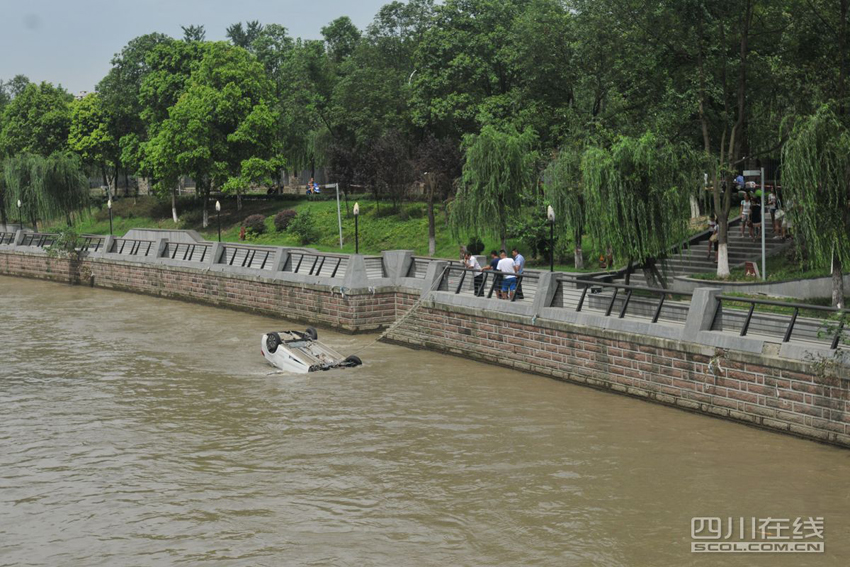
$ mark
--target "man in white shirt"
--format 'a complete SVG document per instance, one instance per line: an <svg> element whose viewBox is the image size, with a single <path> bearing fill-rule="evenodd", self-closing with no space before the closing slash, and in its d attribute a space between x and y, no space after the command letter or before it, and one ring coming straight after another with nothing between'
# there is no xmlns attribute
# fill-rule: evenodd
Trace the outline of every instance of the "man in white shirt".
<svg viewBox="0 0 850 567"><path fill-rule="evenodd" d="M474 292L475 296L479 296L479 295L483 281L482 269L477 259L466 250L464 253L464 264L467 269L473 270L474 282Z"/></svg>
<svg viewBox="0 0 850 567"><path fill-rule="evenodd" d="M498 271L504 274L499 297L502 299L511 299L516 290L517 280L516 275L517 267L513 259L508 257L506 251L502 250L500 254L500 259L497 265Z"/></svg>

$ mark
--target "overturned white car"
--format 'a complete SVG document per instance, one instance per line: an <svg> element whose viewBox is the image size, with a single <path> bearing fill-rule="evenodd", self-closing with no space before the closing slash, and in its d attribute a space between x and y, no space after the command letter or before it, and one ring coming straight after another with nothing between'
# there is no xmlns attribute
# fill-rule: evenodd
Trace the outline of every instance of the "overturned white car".
<svg viewBox="0 0 850 567"><path fill-rule="evenodd" d="M359 366L362 362L359 357L353 355L343 358L343 356L317 340L317 331L309 326L304 332L292 331L271 332L263 335L261 343L261 351L266 361L282 371L294 373L304 373Z"/></svg>

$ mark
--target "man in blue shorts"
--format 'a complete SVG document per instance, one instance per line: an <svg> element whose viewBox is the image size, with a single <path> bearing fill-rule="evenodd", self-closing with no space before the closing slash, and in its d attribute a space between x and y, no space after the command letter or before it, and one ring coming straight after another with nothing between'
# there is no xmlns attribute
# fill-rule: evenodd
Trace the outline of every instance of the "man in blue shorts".
<svg viewBox="0 0 850 567"><path fill-rule="evenodd" d="M517 284L517 276L516 278L517 267L513 259L507 256L506 250L501 250L500 259L497 265L498 271L503 274L503 278L501 286L500 298L510 300L515 292Z"/></svg>

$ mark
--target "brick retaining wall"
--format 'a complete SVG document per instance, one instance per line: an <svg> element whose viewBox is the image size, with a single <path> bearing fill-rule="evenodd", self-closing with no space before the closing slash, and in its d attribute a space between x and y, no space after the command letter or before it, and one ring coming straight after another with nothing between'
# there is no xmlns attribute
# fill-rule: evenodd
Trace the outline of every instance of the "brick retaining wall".
<svg viewBox="0 0 850 567"><path fill-rule="evenodd" d="M325 325L352 332L370 331L389 326L396 318L396 293L388 292L346 295L328 286L294 283L195 268L157 265L100 259L85 259L72 271L69 260L16 252L2 252L0 256L0 274L28 277L64 282L69 282L72 274L83 283L92 281L96 287L100 287L192 301L282 317L288 320Z"/></svg>
<svg viewBox="0 0 850 567"><path fill-rule="evenodd" d="M450 310L430 300L392 331L388 339L398 344L441 351L500 365L507 364L517 369L633 396L672 406L850 448L850 381L823 373L819 375L815 365L757 354L727 351L685 342L584 327L554 321L536 320L534 325L525 317L504 313L483 314L478 310L453 305Z"/></svg>

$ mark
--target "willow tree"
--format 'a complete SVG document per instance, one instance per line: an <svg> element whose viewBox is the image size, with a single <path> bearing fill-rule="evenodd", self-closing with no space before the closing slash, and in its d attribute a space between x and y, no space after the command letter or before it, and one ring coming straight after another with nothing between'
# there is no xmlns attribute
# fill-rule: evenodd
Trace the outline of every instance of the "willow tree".
<svg viewBox="0 0 850 567"><path fill-rule="evenodd" d="M464 139L465 157L459 189L452 205L450 222L454 235L471 234L490 236L500 239L502 248L506 250L507 226L510 220L516 216L523 202L523 197L529 193L535 182L535 168L536 153L533 148L536 142L536 134L531 128L519 133L514 130L506 132L500 131L491 126L485 126L478 135L466 135Z"/></svg>
<svg viewBox="0 0 850 567"><path fill-rule="evenodd" d="M584 267L582 247L582 238L585 226L585 206L581 173L581 153L575 148L563 148L547 167L544 173L544 182L547 198L555 210L556 218L556 229L559 233L567 238L572 238L574 245L574 266L579 269Z"/></svg>
<svg viewBox="0 0 850 567"><path fill-rule="evenodd" d="M71 215L76 211L84 210L88 203L89 195L88 180L83 172L79 157L68 152L57 152L46 158L32 154L20 154L6 160L4 164L5 192L7 209L17 211L17 200L21 201L20 216L29 220L36 231L38 219L51 219L64 216L69 225L72 221Z"/></svg>
<svg viewBox="0 0 850 567"><path fill-rule="evenodd" d="M6 159L3 166L6 189L4 193L7 209L14 212L19 220L28 219L35 230L37 228L37 221L44 211L49 209L49 205L46 201L46 196L42 190L43 186L43 170L44 158L35 154L21 153ZM16 205L18 201L22 202L20 208Z"/></svg>
<svg viewBox="0 0 850 567"><path fill-rule="evenodd" d="M590 147L583 155L581 165L586 208L585 215L588 230L596 242L609 244L617 257L627 259L631 267L633 262L642 268L650 285L659 283L664 287L664 281L655 262L688 236L689 202L692 186L698 183L701 177L698 159L689 148L660 141L650 132L639 138L621 137L611 148Z"/></svg>
<svg viewBox="0 0 850 567"><path fill-rule="evenodd" d="M84 172L80 157L70 152L55 152L42 163L43 168L39 178L41 185L40 190L45 196L44 202L49 206L43 213L44 218L52 218L60 215L64 216L69 226L73 223L72 215L76 212L87 210L90 198L89 182Z"/></svg>
<svg viewBox="0 0 850 567"><path fill-rule="evenodd" d="M795 125L783 149L782 174L787 213L793 221L795 228L802 237L811 261L818 266L832 265L832 302L834 306L844 306L843 267L850 266L850 171L850 131L828 104L824 105L812 116L799 120Z"/></svg>

